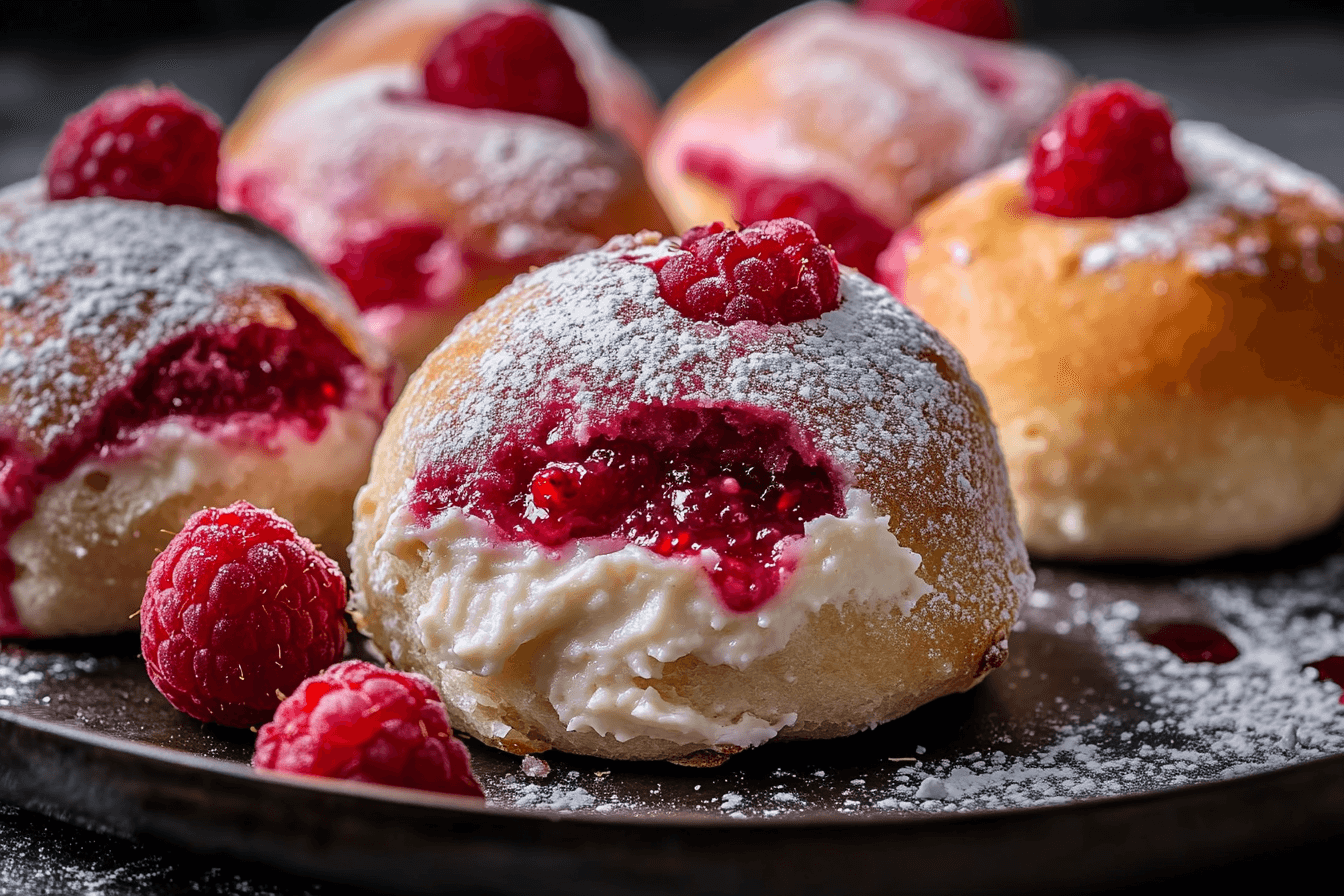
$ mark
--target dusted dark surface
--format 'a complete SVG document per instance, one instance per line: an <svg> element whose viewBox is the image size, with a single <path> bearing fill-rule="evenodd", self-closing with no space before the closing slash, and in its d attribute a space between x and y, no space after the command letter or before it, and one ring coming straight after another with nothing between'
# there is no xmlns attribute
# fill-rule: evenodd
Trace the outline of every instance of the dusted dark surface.
<svg viewBox="0 0 1344 896"><path fill-rule="evenodd" d="M775 853L795 871L775 884L818 887L822 871L855 888L881 869L890 889L956 892L980 875L1024 887L1079 892L1136 892L1140 881L1227 891L1263 879L1281 887L1305 882L1313 872L1337 877L1336 858L1344 844L1344 757L1237 786L1210 785L1192 796L1143 802L1093 815L1063 809L1023 810L1044 823L948 827L847 853L862 837L780 836ZM241 848L200 836L200 827L146 824L182 806L160 798L139 804L105 800L118 775L154 786L176 780L154 765L135 766L103 743L57 750L51 735L4 723L6 752L0 788L31 805L128 833L140 832L138 842L79 828L16 808L0 809L0 893L167 894L336 894L347 888L283 874L236 858L240 854L308 873L320 870L321 850ZM1049 36L1049 42L1088 76L1127 76L1169 95L1178 114L1221 121L1231 129L1341 183L1344 177L1344 33L1317 27L1268 25L1253 30L1204 32L1197 36ZM1039 703L1091 686L1092 711L1123 695L1107 691L1108 675L1071 639L1054 637L1051 619L1041 618L1015 638L1012 663L971 695L945 700L909 718L847 742L779 748L743 757L716 773L638 767L598 780L602 766L585 760L556 761L549 781L576 770L598 795L622 787L648 795L655 787L667 809L697 805L706 787L766 786L779 767L830 768L832 773L801 794L820 810L827 806L827 788L853 774L882 772L917 743L953 756L974 749L981 738L1011 736L1027 750L1046 721L1004 711L1011 675L1022 668L1058 669L1061 674L1028 696ZM61 118L108 87L145 78L173 82L230 118L258 78L302 36L295 33L150 45L120 56L12 48L0 55L0 182L31 176ZM4 710L237 763L251 753L249 735L208 730L170 711L144 681L131 638L61 647L96 657ZM514 872L500 883L559 881L538 891L654 892L628 868L601 888L533 860L531 834L503 832L515 851L497 859ZM759 891L760 876L696 878L697 867L730 867L737 834L723 832L728 858L708 862L714 839L662 843L672 861L660 873L686 869L678 891ZM714 49L670 49L628 44L664 96ZM280 831L320 827L331 805L322 789L303 791L273 806ZM598 836L587 853L572 853L599 876L623 840ZM516 761L478 748L478 767L487 781L518 774ZM1132 599L1136 589L1170 597L1169 580L1120 574ZM1253 563L1290 566L1332 547L1329 541ZM426 879L422 871L363 880L393 890ZM983 848L983 837L1015 838L1002 853ZM200 794L220 785L208 770L193 779ZM389 850L423 848L418 840L392 838ZM331 836L379 821L372 811ZM474 886L445 871L441 887ZM250 828L265 831L265 805ZM917 817L892 823L929 826ZM573 818L536 829L563 829ZM1059 583L1088 577L1061 573ZM173 844L192 843L198 855Z"/></svg>
<svg viewBox="0 0 1344 896"><path fill-rule="evenodd" d="M846 893L889 893L893 866L910 892L1086 893L1148 883L1194 868L1203 886L1226 875L1308 864L1336 845L1344 815L1344 715L1335 686L1315 681L1291 662L1290 690L1316 709L1292 713L1296 743L1264 763L1263 748L1226 752L1227 718L1202 712L1183 684L1209 682L1204 671L1159 657L1162 675L1128 664L1144 631L1171 621L1200 622L1234 633L1248 657L1281 651L1285 635L1340 648L1337 621L1344 613L1344 528L1284 551L1179 571L1043 568L1006 665L969 694L946 698L876 730L836 741L767 746L709 770L548 755L549 774L529 781L516 758L473 744L474 761L488 804L352 784L257 775L247 767L251 734L203 725L173 711L147 682L133 636L5 648L0 663L0 793L22 805L142 840L135 846L17 813L0 816L11 845L0 874L52 883L50 892L188 892L204 874L215 892L324 892L313 884L238 865L242 858L288 873L398 892L588 893L808 893L827 888L842 868ZM1005 777L969 803L928 788L930 781L954 782L972 758L997 754ZM929 775L911 801L877 798L901 791L902 771L912 763ZM173 846L230 859L211 866ZM1244 683L1248 690L1261 684L1249 662ZM1249 711L1274 711L1245 694ZM1079 742L1061 752L1061 736L1073 733ZM1245 717L1248 732L1265 719Z"/></svg>

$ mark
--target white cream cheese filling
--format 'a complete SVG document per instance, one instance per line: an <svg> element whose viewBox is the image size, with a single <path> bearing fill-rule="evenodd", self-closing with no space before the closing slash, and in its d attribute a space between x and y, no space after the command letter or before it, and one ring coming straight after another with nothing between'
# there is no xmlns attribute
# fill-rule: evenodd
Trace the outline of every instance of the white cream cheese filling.
<svg viewBox="0 0 1344 896"><path fill-rule="evenodd" d="M758 746L797 721L795 712L765 717L679 702L646 684L661 677L664 666L686 657L739 670L785 647L794 632L825 606L850 603L896 606L905 614L932 588L916 575L922 557L900 544L863 490L848 490L844 517L824 516L806 523L804 535L784 548L794 567L775 596L754 610L740 614L725 608L698 559L663 557L635 545L612 548L593 539L568 545L558 555L530 543L502 540L488 523L454 508L441 513L428 528L418 525L404 505L394 514L375 549L374 582L380 578L378 566L418 552L430 583L414 629L430 662L443 669L488 676L499 674L509 659L527 646L533 658L528 666L536 691L548 699L569 732L591 731L623 742L642 735L683 744Z"/></svg>
<svg viewBox="0 0 1344 896"><path fill-rule="evenodd" d="M349 518L341 526L328 523L333 497L351 493L366 477L380 416L371 409L376 398L370 391L369 404L329 409L325 426L314 441L300 425L282 425L260 445L245 425L226 424L203 432L186 421L172 419L145 429L127 449L85 459L64 479L47 487L37 499L32 517L15 530L6 546L19 572L10 592L20 620L35 635L116 631L136 627L128 617L140 606L146 574L156 554L191 513L211 504L227 504L239 499L275 509L316 541L348 534Z"/></svg>

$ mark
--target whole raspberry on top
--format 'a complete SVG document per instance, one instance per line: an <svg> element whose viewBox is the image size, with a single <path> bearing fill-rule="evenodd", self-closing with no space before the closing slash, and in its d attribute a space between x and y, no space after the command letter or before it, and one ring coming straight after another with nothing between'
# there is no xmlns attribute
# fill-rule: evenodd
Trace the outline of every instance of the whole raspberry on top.
<svg viewBox="0 0 1344 896"><path fill-rule="evenodd" d="M454 737L442 703L427 679L354 660L341 663L306 681L278 707L273 720L260 729L252 765L257 768L399 786L480 797L484 794L471 772L469 755L464 745Z"/></svg>
<svg viewBox="0 0 1344 896"><path fill-rule="evenodd" d="M810 226L791 217L755 223L738 232L729 231L720 223L694 228L682 236L681 251L648 264L656 272L661 298L681 313L693 319L730 324L751 320L772 324L810 320L839 307L839 269L833 252L821 243Z"/></svg>
<svg viewBox="0 0 1344 896"><path fill-rule="evenodd" d="M485 12L461 24L446 34L430 55L424 70L426 97L433 101L470 108L495 109L549 117L587 128L591 121L589 100L569 53L547 18L541 12L531 9L518 12Z"/></svg>
<svg viewBox="0 0 1344 896"><path fill-rule="evenodd" d="M151 681L174 707L200 720L239 728L268 721L281 699L307 677L337 661L344 651L346 587L340 568L277 514L239 501L225 509L208 508L193 515L151 566L140 614L142 651Z"/></svg>
<svg viewBox="0 0 1344 896"><path fill-rule="evenodd" d="M157 88L147 85L109 91L85 109L68 118L52 144L43 167L50 200L100 196L211 208L218 207L217 174L221 133L220 120L171 87Z"/></svg>
<svg viewBox="0 0 1344 896"><path fill-rule="evenodd" d="M858 7L862 13L904 17L969 35L993 39L1012 39L1016 32L1014 18L1007 4L1001 0L861 0Z"/></svg>
<svg viewBox="0 0 1344 896"><path fill-rule="evenodd" d="M1058 217L1125 217L1158 211L1173 206L1189 194L1189 185L1183 168L1174 155L1171 138L1173 122L1161 98L1125 81L1103 82L1079 93L1051 120L1032 145L1026 185L1032 209Z"/></svg>

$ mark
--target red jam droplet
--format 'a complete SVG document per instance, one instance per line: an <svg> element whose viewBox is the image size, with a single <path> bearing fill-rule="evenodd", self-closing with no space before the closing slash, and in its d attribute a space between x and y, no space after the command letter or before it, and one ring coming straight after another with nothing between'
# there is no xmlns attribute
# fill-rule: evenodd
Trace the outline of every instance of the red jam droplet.
<svg viewBox="0 0 1344 896"><path fill-rule="evenodd" d="M1025 181L1032 208L1041 213L1064 218L1095 217L1122 218L1159 211L1175 205L1189 194L1189 185L1182 166L1174 155L1172 144L1172 119L1161 98L1127 82L1105 82L1076 94L1037 137L1029 153L1031 167Z"/></svg>
<svg viewBox="0 0 1344 896"><path fill-rule="evenodd" d="M1318 680L1331 682L1344 687L1344 656L1332 656L1307 664L1306 668L1314 669L1317 673ZM1344 705L1344 695L1341 695L1340 702Z"/></svg>
<svg viewBox="0 0 1344 896"><path fill-rule="evenodd" d="M815 318L839 307L839 271L834 254L819 242L814 231L806 224L790 217L754 224L737 232L727 230L721 223L693 228L682 235L680 251L648 264L656 273L662 298L679 312L691 319L731 324L752 320L768 324L791 323Z"/></svg>
<svg viewBox="0 0 1344 896"><path fill-rule="evenodd" d="M426 97L432 101L469 108L502 110L548 117L586 128L591 122L589 99L565 45L548 20L539 10L526 9L514 12L487 11L463 23L447 33L429 56L424 71Z"/></svg>
<svg viewBox="0 0 1344 896"><path fill-rule="evenodd" d="M744 225L788 216L802 221L812 228L820 242L832 249L838 261L855 268L871 278L875 274L878 256L891 240L893 229L860 206L850 194L828 181L819 179L796 179L751 171L742 161L705 146L691 146L685 151L681 160L682 170L711 182L727 193L736 219Z"/></svg>
<svg viewBox="0 0 1344 896"><path fill-rule="evenodd" d="M37 496L50 484L63 480L84 459L129 445L143 426L173 417L206 428L248 413L269 430L287 422L299 424L308 438L315 439L325 426L328 408L343 405L348 387L347 370L361 362L307 307L292 299L285 303L296 324L291 330L255 324L234 329L203 328L157 347L145 358L126 385L106 396L80 426L55 443L44 457L34 458L12 439L0 433L0 636L23 634L7 598L16 570L4 547L15 530L32 516Z"/></svg>
<svg viewBox="0 0 1344 896"><path fill-rule="evenodd" d="M778 548L785 540L802 535L807 520L845 512L835 476L822 460L796 445L786 417L746 406L709 408L648 406L635 408L581 443L572 439L547 440L567 413L562 407L548 410L528 438L507 439L486 466L441 464L424 471L417 480L412 510L425 525L446 508L458 508L492 522L506 539L533 541L555 549L577 539L598 538L644 546L663 556L686 556L703 562L726 607L739 613L755 609L777 593L788 564Z"/></svg>
<svg viewBox="0 0 1344 896"><path fill-rule="evenodd" d="M1171 623L1160 627L1146 635L1145 639L1151 643L1166 648L1186 663L1201 663L1224 664L1237 658L1239 652L1233 643L1219 631L1202 625L1190 623Z"/></svg>

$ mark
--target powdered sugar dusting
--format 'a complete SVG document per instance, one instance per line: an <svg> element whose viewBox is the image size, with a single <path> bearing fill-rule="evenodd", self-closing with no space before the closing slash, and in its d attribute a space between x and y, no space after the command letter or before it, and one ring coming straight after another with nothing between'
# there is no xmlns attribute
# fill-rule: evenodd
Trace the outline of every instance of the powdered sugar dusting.
<svg viewBox="0 0 1344 896"><path fill-rule="evenodd" d="M274 184L265 201L291 220L285 230L317 258L327 264L341 258L343 240L359 226L420 221L439 223L470 252L498 261L545 260L598 245L602 221L638 169L638 161L613 138L547 118L433 103L420 97L422 74L410 66L382 66L358 72L325 84L273 116L246 156L225 168L227 198L247 176L261 174Z"/></svg>
<svg viewBox="0 0 1344 896"><path fill-rule="evenodd" d="M1276 211L1280 196L1302 196L1335 218L1344 218L1344 197L1324 179L1234 135L1218 124L1186 121L1177 123L1173 132L1174 149L1191 183L1190 196L1170 209L1118 221L1111 239L1082 249L1080 270L1089 274L1140 258L1172 259L1182 254L1192 268L1206 275L1233 269L1260 276L1268 270L1269 241L1245 237L1230 241L1228 214L1264 217ZM1299 248L1310 254L1321 235L1313 232L1298 235Z"/></svg>
<svg viewBox="0 0 1344 896"><path fill-rule="evenodd" d="M152 348L203 326L264 321L267 308L262 302L248 306L242 295L250 288L277 288L335 298L340 295L292 246L251 222L195 208L100 198L46 203L40 181L28 181L0 192L0 320L7 321L0 336L0 393L5 397L0 430L14 430L41 452L88 414L104 394L124 382Z"/></svg>

